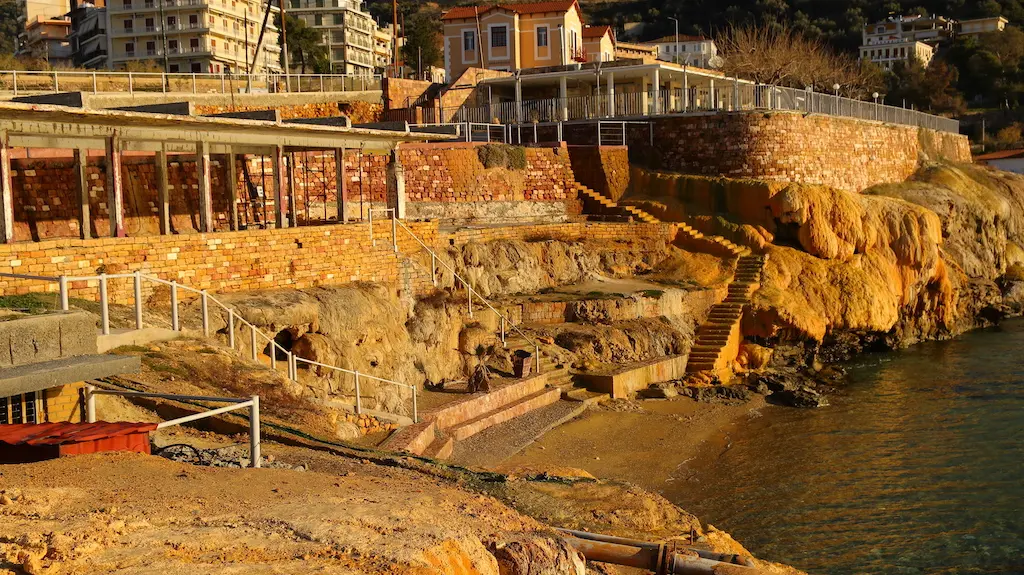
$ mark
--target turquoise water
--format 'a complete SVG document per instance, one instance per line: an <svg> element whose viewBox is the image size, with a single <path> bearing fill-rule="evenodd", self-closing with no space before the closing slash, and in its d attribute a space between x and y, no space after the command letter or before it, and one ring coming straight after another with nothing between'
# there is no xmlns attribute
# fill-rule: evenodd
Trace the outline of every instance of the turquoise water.
<svg viewBox="0 0 1024 575"><path fill-rule="evenodd" d="M1014 321L998 328L971 333L953 341L926 343L901 352L864 356L850 366L850 383L822 410L765 408L760 416L731 431L727 444L714 446L714 453L681 465L663 493L685 509L733 535L757 555L793 565L812 573L835 575L894 573L925 574L1024 573L1024 322Z"/></svg>

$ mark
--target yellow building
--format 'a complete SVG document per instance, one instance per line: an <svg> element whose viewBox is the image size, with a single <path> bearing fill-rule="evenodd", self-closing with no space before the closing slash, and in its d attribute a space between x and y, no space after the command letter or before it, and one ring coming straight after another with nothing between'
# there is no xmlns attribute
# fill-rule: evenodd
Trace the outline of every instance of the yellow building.
<svg viewBox="0 0 1024 575"><path fill-rule="evenodd" d="M503 71L512 71L527 68L555 66L587 61L582 14L577 0L561 0L556 1L486 6L454 7L443 15L445 70L448 78L456 78L471 67ZM606 46L603 39L595 38L594 46L601 50ZM613 38L610 53L614 53Z"/></svg>

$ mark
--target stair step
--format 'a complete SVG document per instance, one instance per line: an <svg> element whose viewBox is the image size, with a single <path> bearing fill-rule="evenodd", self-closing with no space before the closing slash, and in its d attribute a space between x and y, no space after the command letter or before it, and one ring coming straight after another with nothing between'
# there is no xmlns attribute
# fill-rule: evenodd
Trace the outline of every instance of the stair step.
<svg viewBox="0 0 1024 575"><path fill-rule="evenodd" d="M558 401L562 395L560 389L546 388L489 412L450 428L447 431L454 440L461 441L478 433L483 430Z"/></svg>
<svg viewBox="0 0 1024 575"><path fill-rule="evenodd" d="M569 401L582 403L586 406L593 405L612 398L607 393L593 392L583 388L580 388L563 395L563 398Z"/></svg>
<svg viewBox="0 0 1024 575"><path fill-rule="evenodd" d="M454 441L452 437L448 436L444 436L436 439L425 450L421 456L433 459L446 459L450 458L454 450Z"/></svg>

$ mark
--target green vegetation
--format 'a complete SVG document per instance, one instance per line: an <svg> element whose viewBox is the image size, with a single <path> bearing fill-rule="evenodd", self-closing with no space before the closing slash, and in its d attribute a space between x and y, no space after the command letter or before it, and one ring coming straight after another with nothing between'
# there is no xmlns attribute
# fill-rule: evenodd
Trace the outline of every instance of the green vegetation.
<svg viewBox="0 0 1024 575"><path fill-rule="evenodd" d="M292 16L286 16L286 32L287 36L289 63L292 67L298 66L303 74L308 72L322 74L331 72L327 48L318 44L321 40L321 32L307 26L303 20ZM275 15L275 24L280 27L280 15Z"/></svg>
<svg viewBox="0 0 1024 575"><path fill-rule="evenodd" d="M31 314L38 314L59 309L59 303L55 294L26 294L20 295L4 296L0 297L0 308L23 312Z"/></svg>
<svg viewBox="0 0 1024 575"><path fill-rule="evenodd" d="M477 148L479 159L486 169L496 168L505 168L513 170L522 170L526 168L526 156L524 147L504 144L487 144Z"/></svg>
<svg viewBox="0 0 1024 575"><path fill-rule="evenodd" d="M645 297L656 299L660 299L664 295L664 291L652 289L647 289L649 290L644 290L640 293Z"/></svg>

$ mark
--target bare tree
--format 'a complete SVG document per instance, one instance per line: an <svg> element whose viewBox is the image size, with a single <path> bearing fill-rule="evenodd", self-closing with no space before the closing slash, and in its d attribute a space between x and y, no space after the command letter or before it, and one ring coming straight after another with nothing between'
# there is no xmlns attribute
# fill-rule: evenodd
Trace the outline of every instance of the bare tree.
<svg viewBox="0 0 1024 575"><path fill-rule="evenodd" d="M736 27L729 30L720 40L720 52L723 59L722 69L726 74L767 84L804 88L810 86L819 86L830 91L833 84L840 84L842 94L854 97L865 97L882 85L883 77L869 66L862 66L857 60L846 54L837 54L821 41L810 39L784 26L766 24L757 26Z"/></svg>

